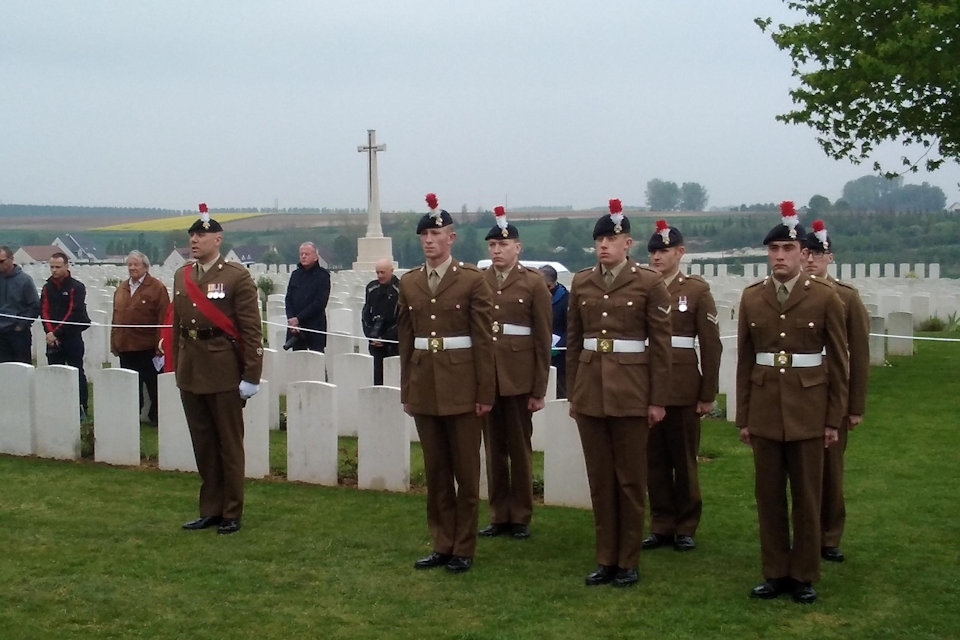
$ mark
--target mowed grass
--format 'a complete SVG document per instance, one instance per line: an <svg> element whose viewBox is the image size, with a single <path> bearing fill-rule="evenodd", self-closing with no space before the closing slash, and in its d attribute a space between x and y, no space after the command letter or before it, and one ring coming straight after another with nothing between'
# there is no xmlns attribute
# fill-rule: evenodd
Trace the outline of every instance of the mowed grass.
<svg viewBox="0 0 960 640"><path fill-rule="evenodd" d="M581 579L593 566L593 524L588 510L537 506L531 540L480 539L474 569L461 576L412 569L412 560L430 550L423 494L393 494L311 486L275 480L248 481L244 529L234 536L181 531L178 524L194 515L198 478L185 473L0 456L0 551L0 637L9 638L651 638L954 638L960 636L960 550L956 504L960 486L957 405L960 394L960 344L919 343L917 357L892 359L891 366L872 370L867 420L851 436L847 456L848 525L843 545L849 559L841 565L824 564L818 603L803 607L784 597L771 602L750 600L746 593L760 579L751 454L728 422L704 423L702 477L705 509L696 552L681 554L666 548L641 554L639 586L625 590L585 587ZM283 434L275 434L271 447L280 448ZM343 441L342 459L353 444Z"/></svg>
<svg viewBox="0 0 960 640"><path fill-rule="evenodd" d="M194 219L188 215L167 217L93 228L89 231L156 231L160 232L175 231L183 231L186 226L184 222ZM257 212L248 213L215 213L216 221L223 223L265 215Z"/></svg>

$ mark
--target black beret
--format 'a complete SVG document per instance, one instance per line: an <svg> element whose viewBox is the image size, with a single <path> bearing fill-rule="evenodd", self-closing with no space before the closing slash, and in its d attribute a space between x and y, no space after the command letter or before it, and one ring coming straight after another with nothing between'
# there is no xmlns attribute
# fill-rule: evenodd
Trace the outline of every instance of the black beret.
<svg viewBox="0 0 960 640"><path fill-rule="evenodd" d="M494 225L487 234L484 239L486 241L493 239L519 239L519 233L517 228L511 224L507 224L505 229L501 229L498 225Z"/></svg>
<svg viewBox="0 0 960 640"><path fill-rule="evenodd" d="M815 252L833 252L833 242L825 228L822 220L815 220L812 225L812 230L805 237L803 245L808 249ZM818 237L818 233L823 237L823 241Z"/></svg>
<svg viewBox="0 0 960 640"><path fill-rule="evenodd" d="M431 215L430 213L424 215L418 222L416 233L419 235L426 229L431 228L439 228L451 225L453 224L453 219L447 211L441 209L438 214Z"/></svg>
<svg viewBox="0 0 960 640"><path fill-rule="evenodd" d="M795 227L791 228L786 225L781 223L772 228L765 237L763 244L767 246L770 242L779 241L796 241L802 244L804 243L806 234L803 226L798 223Z"/></svg>
<svg viewBox="0 0 960 640"><path fill-rule="evenodd" d="M683 236L677 228L671 226L667 226L665 221L657 220L657 226L658 230L650 237L647 248L648 252L653 252L655 251L683 245ZM664 239L661 229L668 230L667 240Z"/></svg>
<svg viewBox="0 0 960 640"><path fill-rule="evenodd" d="M619 230L609 214L605 214L597 220L593 232L593 239L595 240L601 236L605 236L630 233L630 221L624 216L619 226Z"/></svg>
<svg viewBox="0 0 960 640"><path fill-rule="evenodd" d="M189 234L198 233L209 233L222 232L223 229L219 222L211 218L205 220L201 217L192 224L188 231Z"/></svg>

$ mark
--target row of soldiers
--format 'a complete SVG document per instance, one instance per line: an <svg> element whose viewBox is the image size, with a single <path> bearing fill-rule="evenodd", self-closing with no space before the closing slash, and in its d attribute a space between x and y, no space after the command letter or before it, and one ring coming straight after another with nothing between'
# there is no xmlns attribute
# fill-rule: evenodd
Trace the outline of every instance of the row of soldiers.
<svg viewBox="0 0 960 640"><path fill-rule="evenodd" d="M712 409L718 387L721 347L716 306L704 279L679 272L685 249L681 232L661 219L647 245L651 267L642 266L628 255L634 239L619 200L610 200L610 213L597 220L593 232L598 264L575 274L570 292L566 336L566 388L583 447L595 519L597 567L585 579L586 585L635 585L640 550L670 545L678 551L693 550L702 509L697 467L701 417ZM479 447L483 437L487 459L490 522L478 535L529 538L533 502L531 452L532 414L544 406L551 345L551 298L538 271L520 265L520 233L498 206L495 225L486 236L492 266L484 272L451 256L456 235L452 217L428 194L429 211L416 226L426 262L401 277L398 308L403 410L414 417L423 448L428 489L427 518L433 549L414 566L462 572L471 568L478 534ZM742 295L738 341L737 392L739 438L753 448L764 582L751 590L751 597L772 598L789 592L798 603L814 602L821 558L843 561L839 546L844 520L842 474L846 432L860 421L865 404L868 318L855 289L826 275L833 251L821 220L806 235L790 202L782 203L782 219L764 239L773 275L748 287ZM645 493L650 492L650 534L643 537ZM789 481L792 498L792 537L786 493Z"/></svg>

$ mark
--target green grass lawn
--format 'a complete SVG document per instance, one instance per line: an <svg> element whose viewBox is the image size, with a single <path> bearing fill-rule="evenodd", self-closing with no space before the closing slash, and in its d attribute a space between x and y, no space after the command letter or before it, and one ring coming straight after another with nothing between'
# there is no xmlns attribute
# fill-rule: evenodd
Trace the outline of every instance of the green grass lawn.
<svg viewBox="0 0 960 640"><path fill-rule="evenodd" d="M271 468L279 477L248 482L244 529L234 536L182 531L179 523L195 515L196 475L157 471L148 461L156 455L155 432L144 431L145 464L138 468L0 456L0 638L672 638L954 638L960 636L960 539L956 504L960 491L958 415L960 344L920 343L918 357L893 359L890 367L873 369L867 419L851 436L847 457L848 526L843 545L848 562L824 565L817 604L801 607L785 597L771 602L748 599L749 589L761 578L750 454L728 422L710 421L704 424L702 482L705 506L696 552L682 554L666 549L643 553L640 562L641 582L636 588L584 587L582 578L593 566L593 520L588 510L538 506L530 540L480 539L474 569L464 575L412 570L412 560L430 550L423 495L365 492L349 487L329 488L283 482L283 433L271 434ZM341 441L341 471L350 453L356 441Z"/></svg>

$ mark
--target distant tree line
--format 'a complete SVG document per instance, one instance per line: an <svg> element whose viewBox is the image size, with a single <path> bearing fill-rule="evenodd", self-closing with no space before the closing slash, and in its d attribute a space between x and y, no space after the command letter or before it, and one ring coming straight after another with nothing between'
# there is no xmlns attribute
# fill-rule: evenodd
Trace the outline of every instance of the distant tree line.
<svg viewBox="0 0 960 640"><path fill-rule="evenodd" d="M647 204L652 211L672 211L676 210L689 211L701 211L705 210L708 199L707 189L697 182L685 182L678 186L676 182L653 179L647 182L646 191Z"/></svg>

